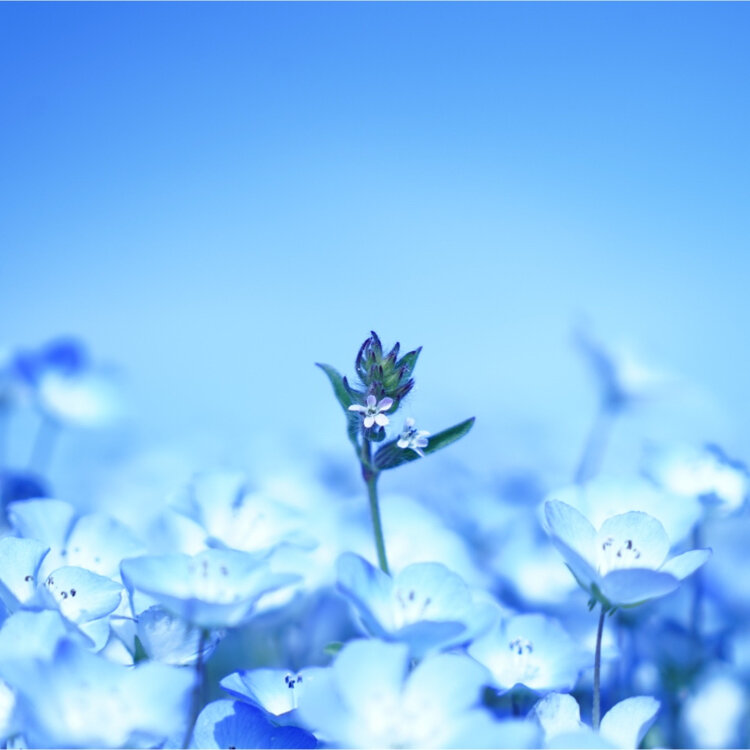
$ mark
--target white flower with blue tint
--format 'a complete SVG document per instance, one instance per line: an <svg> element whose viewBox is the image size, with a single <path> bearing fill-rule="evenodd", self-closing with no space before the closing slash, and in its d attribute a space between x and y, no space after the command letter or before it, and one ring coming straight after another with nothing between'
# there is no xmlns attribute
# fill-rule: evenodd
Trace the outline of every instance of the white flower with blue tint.
<svg viewBox="0 0 750 750"><path fill-rule="evenodd" d="M140 592L186 621L202 629L236 627L245 623L253 616L258 601L265 595L298 580L297 576L273 572L265 558L233 550L210 549L193 556L179 554L171 555L150 555L124 560L121 565L122 577L133 601L136 594ZM139 612L144 608L135 603L132 610Z"/></svg>
<svg viewBox="0 0 750 750"><path fill-rule="evenodd" d="M660 706L660 702L651 697L643 696L632 697L619 702L603 716L598 733L581 721L579 705L573 696L559 693L550 693L538 702L529 716L538 722L544 732L545 748L619 748L633 750L638 747L655 719Z"/></svg>
<svg viewBox="0 0 750 750"><path fill-rule="evenodd" d="M185 666L195 664L200 653L202 663L206 661L214 651L224 634L221 630L213 631L205 638L199 627L194 626L174 615L160 606L153 606L138 614L136 630L138 638L146 654L150 659L175 666Z"/></svg>
<svg viewBox="0 0 750 750"><path fill-rule="evenodd" d="M363 417L363 424L366 429L371 429L375 424L379 427L386 427L389 423L389 419L384 413L392 408L394 402L392 398L386 397L378 401L374 395L371 394L367 396L365 405L353 404L347 408L349 411L362 413Z"/></svg>
<svg viewBox="0 0 750 750"><path fill-rule="evenodd" d="M282 716L297 709L301 694L315 677L321 668L312 668L296 672L291 672L287 670L262 668L235 672L223 678L220 682L221 687L236 699L242 700L260 707L273 716Z"/></svg>
<svg viewBox="0 0 750 750"><path fill-rule="evenodd" d="M746 502L750 488L750 478L747 467L741 462L730 458L717 445L709 444L700 448L681 446L670 448L651 448L645 456L645 469L648 475L667 490L685 498L697 498L708 507L720 514L730 514L740 509Z"/></svg>
<svg viewBox="0 0 750 750"><path fill-rule="evenodd" d="M689 536L695 524L702 516L702 507L697 498L676 494L666 489L655 487L653 483L643 478L621 477L602 475L581 484L568 485L548 494L547 499L564 502L580 511L596 528L609 518L631 511L640 511L656 518L663 526L671 543L676 544Z"/></svg>
<svg viewBox="0 0 750 750"><path fill-rule="evenodd" d="M531 722L497 722L479 705L482 690L490 678L486 669L470 658L457 654L434 654L422 661L413 671L409 672L410 655L406 645L370 640L350 642L343 648L332 667L319 672L300 696L299 715L323 742L337 746L354 748L445 747L532 747L538 744L538 733Z"/></svg>
<svg viewBox="0 0 750 750"><path fill-rule="evenodd" d="M19 705L22 709L24 733L30 747L92 747L153 746L163 743L168 736L185 729L194 679L194 672L154 663L143 664L133 668L118 665L75 645L68 640L61 640L51 659L29 659L23 665L19 664L6 679L16 693Z"/></svg>
<svg viewBox="0 0 750 750"><path fill-rule="evenodd" d="M431 650L447 648L468 642L489 628L498 615L500 609L489 600L473 593L461 578L440 563L416 563L405 568L392 578L353 553L343 553L337 562L338 588L354 605L366 630L372 635L389 641L402 641L409 645L412 655L420 656Z"/></svg>
<svg viewBox="0 0 750 750"><path fill-rule="evenodd" d="M38 540L51 549L40 569L40 575L44 576L61 566L70 565L85 568L96 574L119 580L119 565L123 558L135 556L145 551L143 545L130 529L111 517L100 513L85 514L76 519L75 509L70 503L53 499L39 499L9 504L8 519L14 530L22 537Z"/></svg>
<svg viewBox="0 0 750 750"><path fill-rule="evenodd" d="M606 607L631 606L673 592L682 580L704 564L712 552L706 549L692 550L667 560L670 547L669 539L660 522L645 513L634 511L614 516L604 521L598 531L579 511L563 502L553 500L545 502L544 509L547 528L552 541L580 585Z"/></svg>
<svg viewBox="0 0 750 750"><path fill-rule="evenodd" d="M419 430L415 427L415 420L410 417L405 420L404 427L397 441L397 446L402 449L409 449L414 451L421 457L425 457L423 450L429 443L428 437L432 434L429 431Z"/></svg>
<svg viewBox="0 0 750 750"><path fill-rule="evenodd" d="M215 546L222 546L249 552L257 552L269 549L285 541L308 547L314 546L315 542L305 531L307 524L305 515L298 509L273 497L271 493L250 490L245 474L239 472L215 471L198 474L185 489L175 496L173 504L176 509L198 523L206 530L209 543Z"/></svg>
<svg viewBox="0 0 750 750"><path fill-rule="evenodd" d="M318 746L316 738L304 729L288 726L278 726L271 722L261 710L246 703L228 700L219 700L210 703L204 707L197 719L190 744L190 748L245 748L254 749L267 748L271 749L280 748L314 748Z"/></svg>
<svg viewBox="0 0 750 750"><path fill-rule="evenodd" d="M34 539L21 539L13 537L5 537L0 540L0 599L11 614L33 600L37 592L37 582L39 571L42 561L49 551L49 547Z"/></svg>
<svg viewBox="0 0 750 750"><path fill-rule="evenodd" d="M578 646L557 621L540 614L526 614L512 617L499 623L492 631L476 640L469 646L468 653L489 669L493 678L492 685L504 691L521 684L534 691L572 690L581 671L590 665L591 655Z"/></svg>

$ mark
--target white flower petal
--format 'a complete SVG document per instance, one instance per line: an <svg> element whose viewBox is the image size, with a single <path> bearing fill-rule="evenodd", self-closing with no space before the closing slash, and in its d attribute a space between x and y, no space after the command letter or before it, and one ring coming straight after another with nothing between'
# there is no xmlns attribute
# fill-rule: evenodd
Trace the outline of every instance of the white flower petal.
<svg viewBox="0 0 750 750"><path fill-rule="evenodd" d="M384 427L388 425L390 420L386 415L380 413L375 416L374 420L377 425Z"/></svg>
<svg viewBox="0 0 750 750"><path fill-rule="evenodd" d="M602 546L610 540L612 547L607 553L607 558L612 564L608 567L632 567L657 569L664 563L670 547L669 539L661 523L653 517L640 511L632 511L608 518L602 525L597 536L597 554L602 558ZM626 542L630 542L632 550L619 549Z"/></svg>
<svg viewBox="0 0 750 750"><path fill-rule="evenodd" d="M392 398L386 397L379 402L377 406L378 410L382 412L387 411L392 407L394 402Z"/></svg>
<svg viewBox="0 0 750 750"><path fill-rule="evenodd" d="M712 553L709 549L690 550L667 561L660 569L661 572L669 573L679 580L683 579L690 575L703 565L710 557Z"/></svg>
<svg viewBox="0 0 750 750"><path fill-rule="evenodd" d="M629 568L624 568L611 571L601 579L601 587L603 595L614 605L621 605L625 606L637 604L672 592L679 586L679 580L672 575L651 569Z"/></svg>
<svg viewBox="0 0 750 750"><path fill-rule="evenodd" d="M607 712L601 720L600 733L605 739L621 748L637 748L654 720L661 704L652 697L644 696L638 696L626 699L618 703Z"/></svg>
<svg viewBox="0 0 750 750"><path fill-rule="evenodd" d="M597 578L593 557L595 548L596 536L596 531L589 521L578 511L568 504L554 500L545 502L544 509L547 526L553 543L563 556L573 573L582 585L588 585Z"/></svg>

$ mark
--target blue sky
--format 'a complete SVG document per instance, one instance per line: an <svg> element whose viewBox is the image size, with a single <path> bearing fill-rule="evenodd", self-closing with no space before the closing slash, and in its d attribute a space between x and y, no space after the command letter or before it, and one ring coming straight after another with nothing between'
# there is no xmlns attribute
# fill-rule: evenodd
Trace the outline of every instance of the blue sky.
<svg viewBox="0 0 750 750"><path fill-rule="evenodd" d="M212 4L4 3L0 6L0 296L0 343L29 345L65 331L82 335L102 358L118 361L128 374L135 420L146 440L173 440L202 429L233 444L251 433L297 435L313 448L343 442L340 417L314 360L351 370L356 349L372 327L388 342L425 346L410 410L433 431L475 413L478 429L457 451L481 453L485 466L548 461L563 474L574 462L596 403L591 378L570 344L571 326L584 315L606 340L629 342L649 362L684 378L683 393L624 426L620 448L627 457L641 438L717 439L746 458L750 452L750 410L746 399L750 206L750 106L748 102L750 7L743 3Z"/></svg>

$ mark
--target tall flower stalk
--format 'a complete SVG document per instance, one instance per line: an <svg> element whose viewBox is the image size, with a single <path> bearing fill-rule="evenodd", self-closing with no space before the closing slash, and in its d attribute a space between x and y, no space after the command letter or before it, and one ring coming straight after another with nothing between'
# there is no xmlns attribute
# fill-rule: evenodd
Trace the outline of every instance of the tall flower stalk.
<svg viewBox="0 0 750 750"><path fill-rule="evenodd" d="M380 512L378 492L378 479L381 472L423 457L459 439L472 428L474 417L432 436L427 431L417 429L413 418L407 418L400 433L389 439L385 430L415 384L412 375L421 351L421 347L407 353L399 358L400 344L396 343L386 355L379 338L373 330L360 348L355 361L355 369L359 382L356 388L332 366L318 363L331 382L336 397L346 416L348 437L354 448L368 496L374 538L379 566L386 574L390 574Z"/></svg>

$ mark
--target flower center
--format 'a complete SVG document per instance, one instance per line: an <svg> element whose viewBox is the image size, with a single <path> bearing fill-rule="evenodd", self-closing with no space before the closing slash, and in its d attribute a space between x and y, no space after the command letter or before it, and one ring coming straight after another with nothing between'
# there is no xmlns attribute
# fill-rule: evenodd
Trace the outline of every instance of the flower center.
<svg viewBox="0 0 750 750"><path fill-rule="evenodd" d="M539 673L539 666L534 656L534 643L522 637L518 637L508 642L508 647L511 654L511 660L512 668L515 672L514 679L518 682L524 682L532 679Z"/></svg>
<svg viewBox="0 0 750 750"><path fill-rule="evenodd" d="M632 539L619 540L612 537L608 537L602 541L598 557L598 570L601 575L605 575L608 572L616 569L638 567L640 564L641 552L635 545Z"/></svg>

